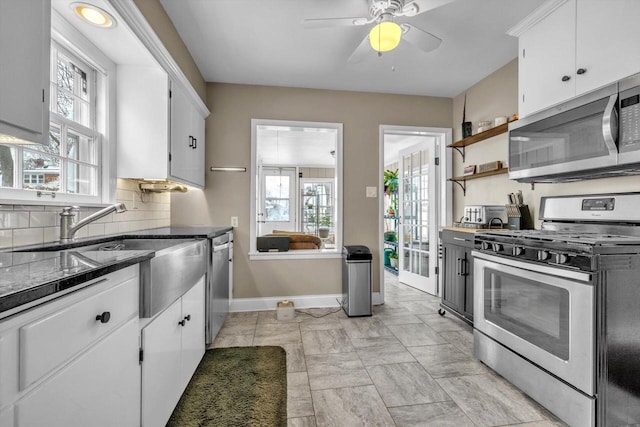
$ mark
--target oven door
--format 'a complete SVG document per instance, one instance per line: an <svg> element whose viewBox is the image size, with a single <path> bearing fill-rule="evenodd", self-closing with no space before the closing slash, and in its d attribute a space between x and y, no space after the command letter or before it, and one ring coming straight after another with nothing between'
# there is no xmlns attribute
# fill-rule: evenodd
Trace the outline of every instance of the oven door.
<svg viewBox="0 0 640 427"><path fill-rule="evenodd" d="M474 327L516 353L590 395L595 395L594 384L595 371L594 358L594 290L590 274L523 262L474 251Z"/></svg>

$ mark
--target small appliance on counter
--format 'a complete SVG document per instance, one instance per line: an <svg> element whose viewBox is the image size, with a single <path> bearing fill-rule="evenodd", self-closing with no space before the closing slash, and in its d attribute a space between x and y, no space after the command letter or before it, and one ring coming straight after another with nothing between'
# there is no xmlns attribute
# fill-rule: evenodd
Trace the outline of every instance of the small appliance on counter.
<svg viewBox="0 0 640 427"><path fill-rule="evenodd" d="M503 205L472 205L470 206L465 206L462 224L467 227L472 226L476 228L502 228L507 222L507 218L506 207Z"/></svg>

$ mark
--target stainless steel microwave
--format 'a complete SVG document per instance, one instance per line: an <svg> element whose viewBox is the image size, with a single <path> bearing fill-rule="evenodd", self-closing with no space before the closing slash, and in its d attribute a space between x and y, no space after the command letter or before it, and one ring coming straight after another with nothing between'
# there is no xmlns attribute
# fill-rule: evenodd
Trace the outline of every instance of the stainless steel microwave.
<svg viewBox="0 0 640 427"><path fill-rule="evenodd" d="M640 74L638 74L519 120L509 125L509 178L522 182L557 182L625 175L640 174Z"/></svg>

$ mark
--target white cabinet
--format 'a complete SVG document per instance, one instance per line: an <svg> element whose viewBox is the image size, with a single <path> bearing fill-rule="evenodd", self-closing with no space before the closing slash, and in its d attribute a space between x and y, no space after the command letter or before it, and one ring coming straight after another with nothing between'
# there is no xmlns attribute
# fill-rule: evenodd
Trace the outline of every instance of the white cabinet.
<svg viewBox="0 0 640 427"><path fill-rule="evenodd" d="M0 109L0 142L7 136L42 144L48 143L49 114L50 27L51 0L1 0L0 5Z"/></svg>
<svg viewBox="0 0 640 427"><path fill-rule="evenodd" d="M640 71L640 51L635 45L640 35L640 28L635 21L640 14L640 3L636 0L568 0L548 2L509 34L519 36L519 113L522 117L613 82Z"/></svg>
<svg viewBox="0 0 640 427"><path fill-rule="evenodd" d="M204 119L193 105L182 88L177 85L173 84L171 90L171 176L179 177L188 182L204 187Z"/></svg>
<svg viewBox="0 0 640 427"><path fill-rule="evenodd" d="M138 301L139 285L138 266L135 265L92 280L85 288L31 309L0 322L0 425L16 427L31 426L138 426L140 418L140 385Z"/></svg>
<svg viewBox="0 0 640 427"><path fill-rule="evenodd" d="M142 369L142 425L148 427L165 425L204 354L205 349L204 320L204 287L205 277L203 276L194 287L156 317L142 329L142 348L143 352Z"/></svg>
<svg viewBox="0 0 640 427"><path fill-rule="evenodd" d="M117 94L118 146L117 165L118 177L175 181L200 188L204 188L204 117L181 87L170 82L166 72L159 67L152 67L123 65L118 67L117 74L118 81Z"/></svg>

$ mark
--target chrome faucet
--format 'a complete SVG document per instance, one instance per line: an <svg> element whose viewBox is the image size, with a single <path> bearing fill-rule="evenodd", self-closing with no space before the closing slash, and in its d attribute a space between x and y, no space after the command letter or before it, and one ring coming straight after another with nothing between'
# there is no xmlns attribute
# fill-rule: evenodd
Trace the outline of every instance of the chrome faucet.
<svg viewBox="0 0 640 427"><path fill-rule="evenodd" d="M79 207L75 206L68 207L64 207L62 213L59 214L61 218L60 223L60 243L65 243L74 240L74 236L77 231L88 224L97 220L113 212L120 213L127 211L126 206L122 203L116 203L101 210L77 222L75 220Z"/></svg>

